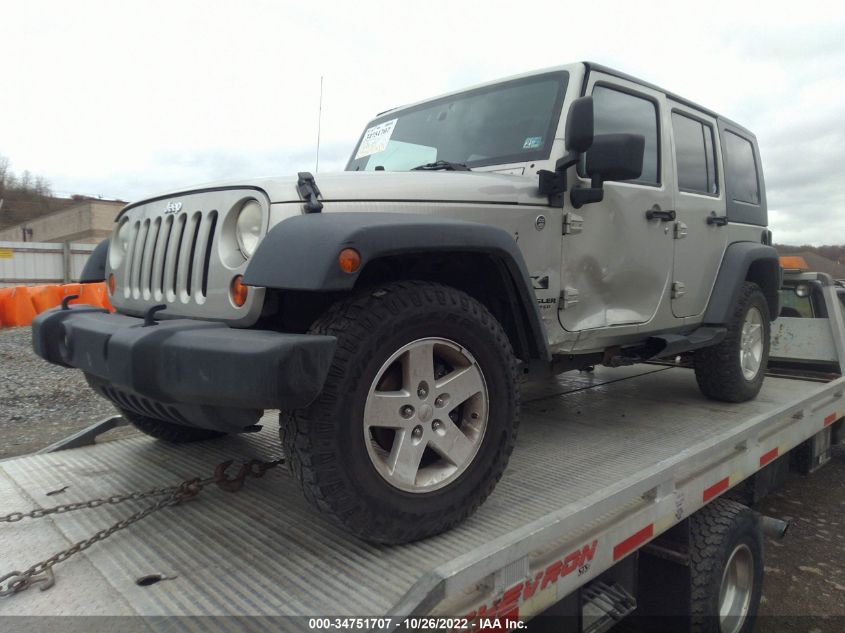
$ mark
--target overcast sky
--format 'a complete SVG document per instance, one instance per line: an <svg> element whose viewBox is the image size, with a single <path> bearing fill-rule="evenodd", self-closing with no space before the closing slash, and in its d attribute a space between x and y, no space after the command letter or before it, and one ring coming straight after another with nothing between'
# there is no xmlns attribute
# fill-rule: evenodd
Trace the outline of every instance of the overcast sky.
<svg viewBox="0 0 845 633"><path fill-rule="evenodd" d="M290 174L314 167L320 75L324 76L320 171L341 170L365 123L378 111L472 84L530 70L586 59L610 65L672 90L738 121L758 134L764 165L772 229L779 243L845 243L845 10L839 2L682 3L614 2L442 2L436 1L394 2L166 1L168 2L4 1L0 15L0 43L4 59L0 83L0 154L8 156L16 173L26 170L45 176L58 194L82 193L130 200L165 189L222 179Z"/></svg>

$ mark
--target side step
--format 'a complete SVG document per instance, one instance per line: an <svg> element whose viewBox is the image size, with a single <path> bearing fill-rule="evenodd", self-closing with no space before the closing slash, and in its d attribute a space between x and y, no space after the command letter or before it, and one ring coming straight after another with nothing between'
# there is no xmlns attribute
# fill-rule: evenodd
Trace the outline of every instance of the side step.
<svg viewBox="0 0 845 633"><path fill-rule="evenodd" d="M620 584L613 582L595 581L585 586L581 591L582 633L603 633L611 628L636 609L636 599L624 588Z"/></svg>
<svg viewBox="0 0 845 633"><path fill-rule="evenodd" d="M727 329L720 327L703 326L686 335L672 333L649 337L644 345L620 350L619 354L613 356L603 364L608 366L615 367L653 360L659 358L672 356L702 348L718 344L726 337Z"/></svg>

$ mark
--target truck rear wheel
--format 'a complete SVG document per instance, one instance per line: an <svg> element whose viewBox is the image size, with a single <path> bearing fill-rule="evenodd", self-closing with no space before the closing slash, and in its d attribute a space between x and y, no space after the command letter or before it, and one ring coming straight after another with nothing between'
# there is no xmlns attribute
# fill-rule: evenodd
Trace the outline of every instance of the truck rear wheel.
<svg viewBox="0 0 845 633"><path fill-rule="evenodd" d="M754 513L747 507L726 499L718 499L690 517L691 623L692 633L749 633L753 628L761 596L763 576L763 547L762 534Z"/></svg>
<svg viewBox="0 0 845 633"><path fill-rule="evenodd" d="M700 389L708 398L730 402L743 402L754 398L760 392L768 361L770 342L770 318L767 300L758 285L745 281L733 311L725 339L717 345L696 351L694 357L695 376Z"/></svg>
<svg viewBox="0 0 845 633"><path fill-rule="evenodd" d="M185 426L141 415L124 409L120 409L121 415L139 430L148 435L157 439L173 443L186 443L216 438L226 435L224 432Z"/></svg>
<svg viewBox="0 0 845 633"><path fill-rule="evenodd" d="M436 283L400 281L334 305L309 331L338 337L337 350L322 393L308 408L281 413L281 436L292 473L300 483L307 499L319 510L337 520L366 541L385 543L409 542L445 531L464 520L486 499L501 476L514 445L518 415L518 373L509 340L502 327L483 305L461 291Z"/></svg>

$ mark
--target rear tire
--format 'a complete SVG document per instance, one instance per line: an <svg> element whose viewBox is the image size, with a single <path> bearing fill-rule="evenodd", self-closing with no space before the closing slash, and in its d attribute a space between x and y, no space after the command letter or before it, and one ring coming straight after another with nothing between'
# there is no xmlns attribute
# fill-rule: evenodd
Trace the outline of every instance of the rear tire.
<svg viewBox="0 0 845 633"><path fill-rule="evenodd" d="M336 352L321 394L309 407L280 414L282 444L293 474L314 507L366 541L393 544L410 542L448 530L468 517L488 496L503 473L515 442L519 402L517 365L506 332L484 306L466 294L443 284L399 281L336 304L310 328L310 332L338 337Z"/></svg>
<svg viewBox="0 0 845 633"><path fill-rule="evenodd" d="M694 355L695 376L700 389L704 395L711 399L729 402L743 402L755 398L760 391L768 362L770 343L770 317L768 303L759 286L751 282L744 282L727 327L727 336L717 345L696 351Z"/></svg>
<svg viewBox="0 0 845 633"><path fill-rule="evenodd" d="M691 629L692 633L751 633L760 602L763 579L763 538L755 513L747 507L726 499L718 499L690 517Z"/></svg>
<svg viewBox="0 0 845 633"><path fill-rule="evenodd" d="M224 432L185 426L144 416L124 409L120 409L121 415L134 426L145 434L157 439L172 443L187 443L217 438L227 435Z"/></svg>

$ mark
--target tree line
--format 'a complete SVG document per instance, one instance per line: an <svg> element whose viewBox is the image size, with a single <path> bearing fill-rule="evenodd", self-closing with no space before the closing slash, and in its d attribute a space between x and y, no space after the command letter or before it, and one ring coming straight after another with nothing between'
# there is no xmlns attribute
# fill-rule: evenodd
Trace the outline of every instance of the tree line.
<svg viewBox="0 0 845 633"><path fill-rule="evenodd" d="M23 221L27 221L51 210L52 191L48 180L42 176L32 174L28 169L19 174L14 173L10 166L10 159L0 154L0 229Z"/></svg>
<svg viewBox="0 0 845 633"><path fill-rule="evenodd" d="M845 244L816 246L808 245L786 245L776 244L775 247L781 255L787 255L802 252L812 252L834 261L845 263Z"/></svg>

